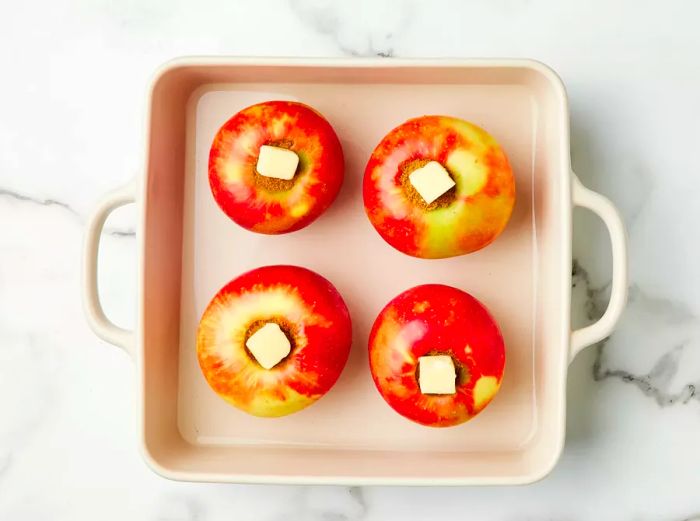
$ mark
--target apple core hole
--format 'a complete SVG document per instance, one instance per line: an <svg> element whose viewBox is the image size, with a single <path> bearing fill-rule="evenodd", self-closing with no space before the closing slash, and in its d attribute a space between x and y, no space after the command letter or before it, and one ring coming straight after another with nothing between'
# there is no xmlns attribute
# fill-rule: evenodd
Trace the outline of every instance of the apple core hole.
<svg viewBox="0 0 700 521"><path fill-rule="evenodd" d="M300 173L306 169L307 162L304 154L293 150L299 156L299 162L293 178L289 180L264 176L260 174L253 165L254 177L254 183L256 187L271 192L284 192L292 189L297 182ZM262 144L292 150L294 144L292 140L286 139L280 139L282 140L268 141Z"/></svg>
<svg viewBox="0 0 700 521"><path fill-rule="evenodd" d="M448 352L436 350L432 350L420 356L430 356L439 355L450 356L454 364L456 376L455 384L457 388L463 385L468 384L471 379L471 374L467 366L466 366ZM420 388L420 364L416 363L415 370L416 385Z"/></svg>
<svg viewBox="0 0 700 521"><path fill-rule="evenodd" d="M456 185L451 188L431 203L427 204L426 202L411 183L409 177L412 172L434 160L432 159L420 158L418 159L410 159L403 162L399 165L399 174L398 179L404 193L408 200L414 205L424 210L429 211L450 206L456 199ZM454 182L454 177L446 166L442 165Z"/></svg>
<svg viewBox="0 0 700 521"><path fill-rule="evenodd" d="M296 340L298 328L283 317L271 317L264 319L258 319L250 323L246 330L243 342L243 348L251 361L258 365L260 365L254 355L248 348L246 344L248 339L256 332L268 323L273 323L277 324L290 342L290 350L289 354L277 363L270 371L283 365L294 355L297 345Z"/></svg>

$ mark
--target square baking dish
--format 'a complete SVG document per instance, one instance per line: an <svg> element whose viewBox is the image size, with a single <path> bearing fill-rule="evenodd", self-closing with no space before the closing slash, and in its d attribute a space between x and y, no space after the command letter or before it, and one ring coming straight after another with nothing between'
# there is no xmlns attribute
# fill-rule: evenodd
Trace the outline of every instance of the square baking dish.
<svg viewBox="0 0 700 521"><path fill-rule="evenodd" d="M151 88L146 133L146 160L144 177L106 196L88 222L85 250L84 293L88 321L99 336L132 354L140 374L139 409L143 454L150 467L167 478L195 481L350 484L526 484L544 477L555 465L564 443L566 375L569 362L580 349L609 335L627 299L625 234L619 215L605 198L582 187L570 170L568 109L564 87L554 72L538 62L521 60L323 60L190 58L167 63L156 75ZM277 419L254 418L229 406L210 390L199 369L194 345L198 319L212 296L225 282L254 267L280 263L306 266L331 280L345 298L353 319L353 345L348 363L336 386L316 404L296 414ZM474 254L449 259L425 260L405 256L384 243L364 215L361 191L363 168L375 144L391 129L408 118L425 114L446 114L473 121L493 134L508 154L516 177L517 203L509 226L494 244ZM367 361L367 339L372 322L385 303L403 290L421 283L446 283L471 292L489 307L503 329L508 361L501 391L484 412L463 426L433 430L407 421L388 407L373 386ZM215 132L231 115L250 104L274 99L299 100L316 108L334 125L346 155L346 178L338 199L316 222L299 232L278 236L263 236L239 228L219 210L211 195L207 175L208 150ZM96 285L97 251L101 229L110 210L132 201L140 205L140 275L137 329L133 332L118 329L103 314ZM599 322L573 333L570 329L572 208L577 204L595 211L608 226L613 248L613 280L609 308Z"/></svg>

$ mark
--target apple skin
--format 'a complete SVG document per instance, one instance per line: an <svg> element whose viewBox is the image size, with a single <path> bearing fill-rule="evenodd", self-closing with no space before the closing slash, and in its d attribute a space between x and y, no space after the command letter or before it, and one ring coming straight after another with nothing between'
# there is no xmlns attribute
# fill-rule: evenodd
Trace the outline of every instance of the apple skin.
<svg viewBox="0 0 700 521"><path fill-rule="evenodd" d="M341 296L330 282L313 271L300 267L279 265L258 268L243 274L226 284L214 297L203 314L197 333L197 355L201 369L208 383L217 394L234 406L255 416L278 417L298 411L315 402L334 385L347 361L351 344L351 322L348 310ZM292 350L286 358L269 370L262 368L244 345L254 325L268 321L275 321L281 324L292 344Z"/></svg>
<svg viewBox="0 0 700 521"><path fill-rule="evenodd" d="M341 145L330 123L314 109L301 103L285 101L270 101L245 108L228 120L218 131L211 146L209 158L209 180L212 193L219 207L235 222L248 230L265 234L278 234L296 231L308 225L329 207L340 190L344 175L344 159ZM257 173L256 168L260 147L265 144L285 147L294 151L299 157L299 166L293 180L288 181L266 178Z"/></svg>
<svg viewBox="0 0 700 521"><path fill-rule="evenodd" d="M474 252L490 244L504 229L511 215L515 201L515 182L508 159L499 144L483 129L466 121L446 116L424 116L408 120L388 133L375 148L366 166L363 183L363 195L366 214L377 231L391 246L411 256L423 258L445 258ZM412 197L409 192L416 190L406 181L405 170L418 161L426 162L432 159L442 164L456 183L456 187L431 205L427 205L415 191Z"/></svg>
<svg viewBox="0 0 700 521"><path fill-rule="evenodd" d="M369 355L370 369L375 385L386 402L401 415L422 425L437 427L457 426L477 415L493 398L501 384L505 363L505 351L503 339L497 324L483 304L466 292L450 286L435 284L416 286L404 292L388 303L375 320L369 339ZM457 370L457 386L455 395L425 395L421 393L417 373L419 356L442 354L451 356Z"/></svg>

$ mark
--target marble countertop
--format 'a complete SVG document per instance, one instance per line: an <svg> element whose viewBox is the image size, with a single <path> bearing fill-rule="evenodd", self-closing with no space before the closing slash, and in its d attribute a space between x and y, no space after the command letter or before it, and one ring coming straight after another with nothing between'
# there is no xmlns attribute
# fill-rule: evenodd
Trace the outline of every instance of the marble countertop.
<svg viewBox="0 0 700 521"><path fill-rule="evenodd" d="M700 143L700 3L690 0L660 3L625 0L573 2L538 0L492 0L488 2L362 0L351 2L300 0L257 2L210 0L196 3L180 1L47 0L10 3L0 8L0 224L0 520L282 520L486 519L491 520L688 520L700 515L700 249L696 227L700 221L700 168L696 153ZM141 173L142 123L147 81L157 65L177 55L246 55L428 57L530 57L546 62L562 76L571 99L572 165L586 185L608 196L622 211L629 230L631 289L629 306L616 333L600 346L586 350L570 367L568 391L568 433L563 458L549 477L531 486L499 488L365 488L188 484L166 481L148 470L136 449L135 370L127 356L96 338L85 324L79 297L79 258L83 221L99 195ZM136 290L133 207L111 218L101 253L101 280L108 314L125 327L132 325ZM593 216L577 211L574 246L574 323L594 318L605 303L610 264L606 234Z"/></svg>

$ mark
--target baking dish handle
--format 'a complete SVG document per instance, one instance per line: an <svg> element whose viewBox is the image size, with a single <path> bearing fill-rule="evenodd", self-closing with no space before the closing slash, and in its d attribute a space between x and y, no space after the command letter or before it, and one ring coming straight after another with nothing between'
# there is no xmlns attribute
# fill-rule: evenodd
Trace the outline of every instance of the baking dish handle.
<svg viewBox="0 0 700 521"><path fill-rule="evenodd" d="M597 322L572 332L570 360L574 358L584 347L597 343L611 334L623 311L626 303L628 287L627 272L627 239L624 225L621 216L613 204L605 197L585 187L572 171L572 196L574 205L590 210L602 219L607 228L611 240L612 260L612 279L609 303L603 315Z"/></svg>
<svg viewBox="0 0 700 521"><path fill-rule="evenodd" d="M84 308L88 323L97 336L106 341L121 348L133 357L134 353L134 333L118 326L113 323L106 317L100 301L97 280L97 269L98 253L101 234L106 220L109 214L118 207L135 202L136 198L136 181L132 182L107 194L97 205L88 218L86 228L83 251L82 290Z"/></svg>

